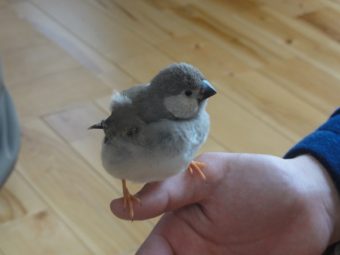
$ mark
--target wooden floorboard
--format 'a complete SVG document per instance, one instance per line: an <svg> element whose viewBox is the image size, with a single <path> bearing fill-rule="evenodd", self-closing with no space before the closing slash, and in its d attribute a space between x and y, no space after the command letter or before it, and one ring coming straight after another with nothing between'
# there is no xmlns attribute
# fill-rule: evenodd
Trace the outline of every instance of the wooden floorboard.
<svg viewBox="0 0 340 255"><path fill-rule="evenodd" d="M73 230L68 227L61 218L52 211L45 202L32 185L27 182L20 172L20 166L11 176L6 185L2 190L0 194L0 232L0 245L2 254L51 254L55 255L64 254L66 250L70 254L92 254L85 244L78 239ZM61 247L60 243L64 244Z"/></svg>
<svg viewBox="0 0 340 255"><path fill-rule="evenodd" d="M212 123L210 136L200 152L215 151L263 153L281 156L299 139L313 130L325 120L340 103L340 32L337 22L340 16L340 0L247 0L241 1L203 0L0 0L0 58L3 63L6 84L15 102L22 128L22 148L16 169L0 192L0 255L35 254L103 254L132 255L159 219L132 223L119 220L110 213L109 204L112 199L121 196L121 183L107 174L101 165L100 152L102 134L86 129L109 114L110 96L113 90L122 90L138 83L146 83L162 68L171 63L185 61L199 67L218 90L218 94L209 101L208 108ZM135 193L143 184L129 184Z"/></svg>

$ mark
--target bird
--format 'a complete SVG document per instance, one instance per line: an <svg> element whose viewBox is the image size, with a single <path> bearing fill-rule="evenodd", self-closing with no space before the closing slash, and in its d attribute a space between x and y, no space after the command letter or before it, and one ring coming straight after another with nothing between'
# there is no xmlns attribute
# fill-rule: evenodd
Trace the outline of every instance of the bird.
<svg viewBox="0 0 340 255"><path fill-rule="evenodd" d="M129 192L126 181L145 183L160 181L188 169L191 173L198 172L202 179L207 180L203 170L206 165L201 162L193 161L196 152L206 140L209 132L210 124L210 119L206 109L207 99L217 93L215 89L198 68L186 63L174 63L164 68L147 84L140 85L118 92L114 92L111 99L111 113L109 117L96 124L92 125L89 129L102 129L104 133L101 152L102 164L106 171L114 177L122 180L123 199L124 205L129 211L130 218L133 219L134 215L133 204L141 201Z"/></svg>

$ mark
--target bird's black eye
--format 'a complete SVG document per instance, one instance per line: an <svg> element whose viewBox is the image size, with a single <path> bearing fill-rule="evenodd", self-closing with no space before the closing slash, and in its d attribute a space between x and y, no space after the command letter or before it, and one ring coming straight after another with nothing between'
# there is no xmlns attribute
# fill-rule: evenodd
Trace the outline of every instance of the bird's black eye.
<svg viewBox="0 0 340 255"><path fill-rule="evenodd" d="M131 137L135 135L139 132L139 129L137 127L133 127L135 128L132 128L128 130L127 129L126 135L129 137Z"/></svg>
<svg viewBox="0 0 340 255"><path fill-rule="evenodd" d="M186 90L185 93L185 95L189 97L190 96L192 95L192 91L190 90Z"/></svg>

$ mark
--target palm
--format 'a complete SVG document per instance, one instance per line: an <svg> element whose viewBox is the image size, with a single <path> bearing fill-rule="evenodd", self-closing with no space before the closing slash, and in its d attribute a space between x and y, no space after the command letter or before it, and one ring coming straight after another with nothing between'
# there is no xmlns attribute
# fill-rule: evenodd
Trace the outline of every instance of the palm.
<svg viewBox="0 0 340 255"><path fill-rule="evenodd" d="M288 173L289 166L284 160L273 157L244 155L240 157L219 160L220 155L207 155L200 159L207 162L212 162L206 170L208 181L205 185L199 178L192 180L190 176L175 177L162 183L150 185L143 190L140 195L146 198L144 203L149 203L147 196L151 196L156 191L166 190L163 203L152 202L148 212L140 212L141 218L152 216L152 212L156 214L178 208L165 214L141 250L140 254L175 254L182 255L201 254L246 255L266 254L277 255L282 254L319 255L327 244L327 240L320 241L320 236L326 236L327 227L324 230L317 225L319 214L314 215L306 210L305 205L301 203L300 196L295 186L295 182ZM184 192L182 203L177 204L178 198ZM196 192L191 195L190 188L190 182ZM182 182L180 186L170 184L177 181ZM166 194L175 194L170 199ZM185 187L181 191L179 187Z"/></svg>

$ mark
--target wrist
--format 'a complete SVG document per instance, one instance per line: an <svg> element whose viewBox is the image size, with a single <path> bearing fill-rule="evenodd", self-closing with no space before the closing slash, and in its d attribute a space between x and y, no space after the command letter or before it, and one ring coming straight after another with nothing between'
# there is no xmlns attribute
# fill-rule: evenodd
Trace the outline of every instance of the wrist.
<svg viewBox="0 0 340 255"><path fill-rule="evenodd" d="M303 203L305 203L308 215L311 215L313 221L319 221L315 224L319 224L323 231L324 237L328 239L327 241L328 245L340 240L340 204L339 195L335 186L335 185L325 167L320 162L310 155L305 154L289 160L293 165L292 170L297 182L297 188L302 196Z"/></svg>

